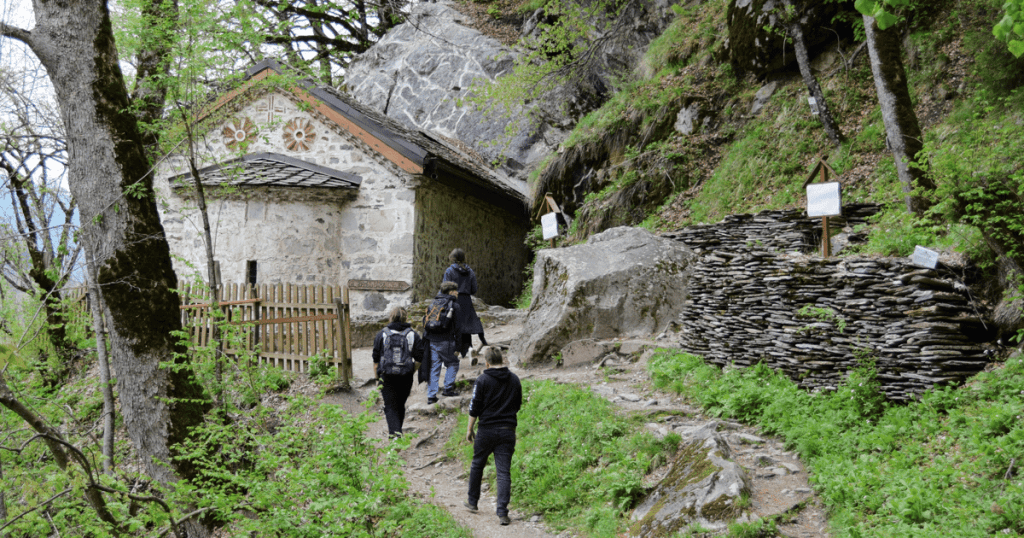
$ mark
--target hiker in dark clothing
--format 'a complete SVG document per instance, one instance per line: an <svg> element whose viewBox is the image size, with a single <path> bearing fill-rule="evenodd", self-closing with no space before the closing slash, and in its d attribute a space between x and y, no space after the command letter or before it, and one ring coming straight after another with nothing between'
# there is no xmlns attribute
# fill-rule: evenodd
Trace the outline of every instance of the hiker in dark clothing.
<svg viewBox="0 0 1024 538"><path fill-rule="evenodd" d="M476 294L478 290L476 274L465 262L465 254L462 249L456 248L450 253L449 258L451 264L446 270L443 277L443 281L450 281L458 284L458 299L462 315L459 327L462 337L458 344L458 351L464 358L468 353L471 347L471 335L477 334L481 343L480 347L488 345L484 336L484 329L473 305L472 296Z"/></svg>
<svg viewBox="0 0 1024 538"><path fill-rule="evenodd" d="M470 405L466 439L474 444L474 454L469 475L468 500L463 504L470 510L475 512L480 495L482 475L489 456L493 453L496 470L497 492L496 512L502 525L509 525L508 508L511 492L511 464L516 442L517 414L522 404L522 390L519 378L508 369L498 348L487 345L481 351L488 367L476 380ZM479 431L474 435L474 425L479 421Z"/></svg>
<svg viewBox="0 0 1024 538"><path fill-rule="evenodd" d="M406 321L407 311L401 307L394 307L389 314L389 324L376 335L373 346L372 355L375 376L378 381L384 403L384 413L388 427L388 433L390 438L401 437L405 414L405 405L412 388L414 375L424 357L426 347L425 342ZM401 354L403 349L410 355L406 359L412 359L413 364L403 365L400 357L394 357ZM385 360L382 370L382 356Z"/></svg>
<svg viewBox="0 0 1024 538"><path fill-rule="evenodd" d="M454 396L458 394L454 388L455 379L459 369L459 360L456 356L457 344L461 339L461 334L458 330L459 326L459 321L462 315L457 299L458 295L458 284L446 281L441 284L440 290L432 303L428 308L424 321L424 338L428 341L430 357L430 376L428 386L427 403L432 404L438 401L437 394L439 387L440 375L442 366L446 367L442 396ZM452 318L451 323L447 330L440 332L434 332L430 330L428 319L435 304L440 301L446 302L446 308L451 308Z"/></svg>

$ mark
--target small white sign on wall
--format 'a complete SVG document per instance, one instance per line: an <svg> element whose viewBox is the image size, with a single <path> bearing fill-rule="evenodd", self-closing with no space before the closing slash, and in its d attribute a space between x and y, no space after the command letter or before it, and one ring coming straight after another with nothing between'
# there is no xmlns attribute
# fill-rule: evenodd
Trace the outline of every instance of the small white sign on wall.
<svg viewBox="0 0 1024 538"><path fill-rule="evenodd" d="M912 263L915 265L931 269L935 269L938 265L939 253L918 245L915 248L912 258Z"/></svg>
<svg viewBox="0 0 1024 538"><path fill-rule="evenodd" d="M558 236L558 224L557 213L551 212L541 216L543 239L547 240Z"/></svg>
<svg viewBox="0 0 1024 538"><path fill-rule="evenodd" d="M837 181L828 183L811 184L807 186L807 211L808 217L828 217L841 215L841 196L840 185Z"/></svg>

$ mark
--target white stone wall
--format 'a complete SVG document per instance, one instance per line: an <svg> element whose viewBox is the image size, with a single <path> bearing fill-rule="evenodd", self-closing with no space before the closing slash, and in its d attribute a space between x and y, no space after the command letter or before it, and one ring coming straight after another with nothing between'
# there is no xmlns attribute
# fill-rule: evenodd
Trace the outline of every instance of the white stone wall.
<svg viewBox="0 0 1024 538"><path fill-rule="evenodd" d="M284 93L268 93L247 104L231 118L210 131L198 146L205 149L200 167L235 158L243 153L274 152L361 176L363 181L358 190L347 189L269 188L207 189L207 199L216 260L220 261L223 283L245 282L246 261L257 260L259 283L344 284L350 279L395 280L411 282L413 271L414 211L416 178L397 168L332 122L302 109ZM179 278L189 278L197 269L205 281L205 255L201 220L190 191L169 189L167 178L185 172L183 159L171 157L159 163L156 184L162 218L172 253L182 259L174 261ZM408 304L412 293L352 293L353 315L384 313L394 304Z"/></svg>

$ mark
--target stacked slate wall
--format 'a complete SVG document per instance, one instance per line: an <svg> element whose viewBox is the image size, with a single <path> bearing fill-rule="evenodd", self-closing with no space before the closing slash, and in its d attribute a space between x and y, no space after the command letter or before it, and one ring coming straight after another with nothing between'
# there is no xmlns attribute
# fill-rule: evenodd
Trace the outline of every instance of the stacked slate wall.
<svg viewBox="0 0 1024 538"><path fill-rule="evenodd" d="M798 241L797 237L813 238L814 219L800 218L798 212L770 212L732 217L719 224L680 230L665 236L684 242L700 255L691 279L689 304L681 317L680 347L722 367L728 364L747 366L763 361L808 389L834 389L862 358L874 358L884 391L889 399L906 400L937 384L959 382L983 369L988 361L983 347L969 337L985 332L982 321L969 300L965 288L936 271L913 266L908 258L833 257L826 259L802 253L815 247Z"/></svg>

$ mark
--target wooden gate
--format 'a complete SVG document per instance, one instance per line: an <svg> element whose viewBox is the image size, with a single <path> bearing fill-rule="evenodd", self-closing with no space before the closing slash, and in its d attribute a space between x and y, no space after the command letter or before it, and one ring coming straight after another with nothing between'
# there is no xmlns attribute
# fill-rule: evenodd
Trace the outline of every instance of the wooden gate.
<svg viewBox="0 0 1024 538"><path fill-rule="evenodd" d="M275 284L251 285L228 284L223 286L219 294L218 306L229 323L243 327L246 336L225 349L226 353L237 356L245 352L252 353L260 363L273 365L289 371L309 372L310 357L318 354L335 366L343 384L348 386L352 377L351 328L348 289L339 286ZM182 290L182 323L190 332L192 341L197 345L205 345L209 342L213 320L208 291L187 287Z"/></svg>

